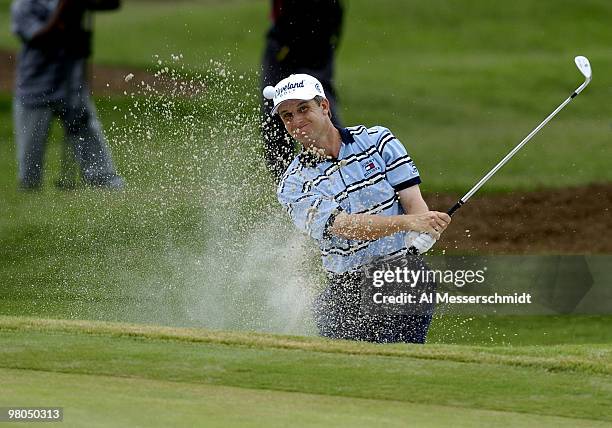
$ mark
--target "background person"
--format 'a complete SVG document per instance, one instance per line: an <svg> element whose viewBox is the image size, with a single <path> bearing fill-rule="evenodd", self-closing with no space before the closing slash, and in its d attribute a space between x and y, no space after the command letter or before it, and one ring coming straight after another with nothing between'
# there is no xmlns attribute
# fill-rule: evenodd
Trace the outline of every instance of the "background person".
<svg viewBox="0 0 612 428"><path fill-rule="evenodd" d="M433 312L433 304L428 310L417 315L385 315L367 314L360 311L361 269L381 258L407 254L407 248L414 245L421 254L429 250L450 223L448 214L429 210L420 193L419 184L421 180L417 169L404 147L387 128L378 126L367 128L363 126L336 128L330 118L330 105L320 82L307 74L296 74L281 81L273 88L265 88L264 93L267 97L273 97L273 114L277 112L287 130L303 147L283 175L277 190L278 199L288 212L297 228L314 238L319 244L323 264L331 283L315 302L315 319L321 335L332 338L386 342L424 343Z"/></svg>
<svg viewBox="0 0 612 428"><path fill-rule="evenodd" d="M340 38L343 19L343 8L340 0L273 0L271 13L272 25L267 34L265 49L262 62L262 89L269 85L273 85L290 74L307 73L315 77L322 83L332 109L332 121L340 127L335 89L333 84L335 52ZM266 161L269 168L278 181L294 156L294 142L286 132L282 123L277 116L271 115L272 103L263 97L262 102L262 135L264 140Z"/></svg>
<svg viewBox="0 0 612 428"><path fill-rule="evenodd" d="M86 61L91 52L92 24L92 11L118 9L120 0L15 0L12 4L12 30L19 37L23 44L17 60L14 100L14 124L17 149L19 185L21 189L39 189L42 183L42 166L50 125L54 117L59 118L64 128L66 145L73 152L86 184L111 188L123 188L123 179L117 174L90 95L86 77ZM64 151L62 169L62 176L69 172L69 152Z"/></svg>

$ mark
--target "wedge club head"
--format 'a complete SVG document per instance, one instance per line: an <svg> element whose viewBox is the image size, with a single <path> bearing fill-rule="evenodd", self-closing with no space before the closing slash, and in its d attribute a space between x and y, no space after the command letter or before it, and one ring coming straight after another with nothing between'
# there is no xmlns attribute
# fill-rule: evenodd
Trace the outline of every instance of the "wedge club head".
<svg viewBox="0 0 612 428"><path fill-rule="evenodd" d="M575 59L575 63L578 68L588 81L590 81L592 77L592 72L589 60L586 57L582 56L576 56Z"/></svg>

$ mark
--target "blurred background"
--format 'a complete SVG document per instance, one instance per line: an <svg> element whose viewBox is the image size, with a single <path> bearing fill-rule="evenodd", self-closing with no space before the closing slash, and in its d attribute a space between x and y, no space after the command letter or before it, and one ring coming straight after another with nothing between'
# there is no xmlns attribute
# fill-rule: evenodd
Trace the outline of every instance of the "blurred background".
<svg viewBox="0 0 612 428"><path fill-rule="evenodd" d="M313 294L323 285L314 245L295 232L275 198L275 184L265 166L259 128L260 66L271 7L267 0L184 0L177 2L126 0L118 12L96 14L91 78L95 102L118 170L128 184L120 193L83 187L67 192L55 188L61 152L61 127L55 123L45 162L45 187L38 193L18 193L11 110L14 61L20 43L10 31L10 0L0 0L0 314L130 321L156 324L313 334L308 307ZM583 79L572 62L575 55L587 55L594 69L593 83L474 197L474 208L464 207L436 252L483 254L611 254L609 206L612 198L610 158L612 78L612 3L604 0L493 3L482 0L382 1L346 0L343 31L337 54L335 83L345 124L386 125L404 143L423 175L422 189L433 209L445 210L577 87ZM476 329L476 341L488 340L493 333ZM464 339L433 332L448 341Z"/></svg>

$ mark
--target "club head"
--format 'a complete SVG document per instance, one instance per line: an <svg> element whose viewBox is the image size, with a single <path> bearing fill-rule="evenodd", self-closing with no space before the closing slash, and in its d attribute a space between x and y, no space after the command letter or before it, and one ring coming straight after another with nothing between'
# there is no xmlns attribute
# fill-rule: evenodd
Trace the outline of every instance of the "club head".
<svg viewBox="0 0 612 428"><path fill-rule="evenodd" d="M589 60L586 57L582 56L576 56L575 59L575 63L578 68L588 81L590 81L592 76L592 72Z"/></svg>

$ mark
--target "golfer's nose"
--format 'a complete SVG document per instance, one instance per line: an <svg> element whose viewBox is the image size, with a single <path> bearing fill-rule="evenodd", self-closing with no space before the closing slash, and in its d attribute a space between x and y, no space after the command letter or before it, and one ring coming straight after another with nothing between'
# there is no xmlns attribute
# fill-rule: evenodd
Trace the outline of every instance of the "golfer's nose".
<svg viewBox="0 0 612 428"><path fill-rule="evenodd" d="M303 113L299 113L299 112L295 114L294 120L295 124L297 127L301 127L305 122L305 116Z"/></svg>

